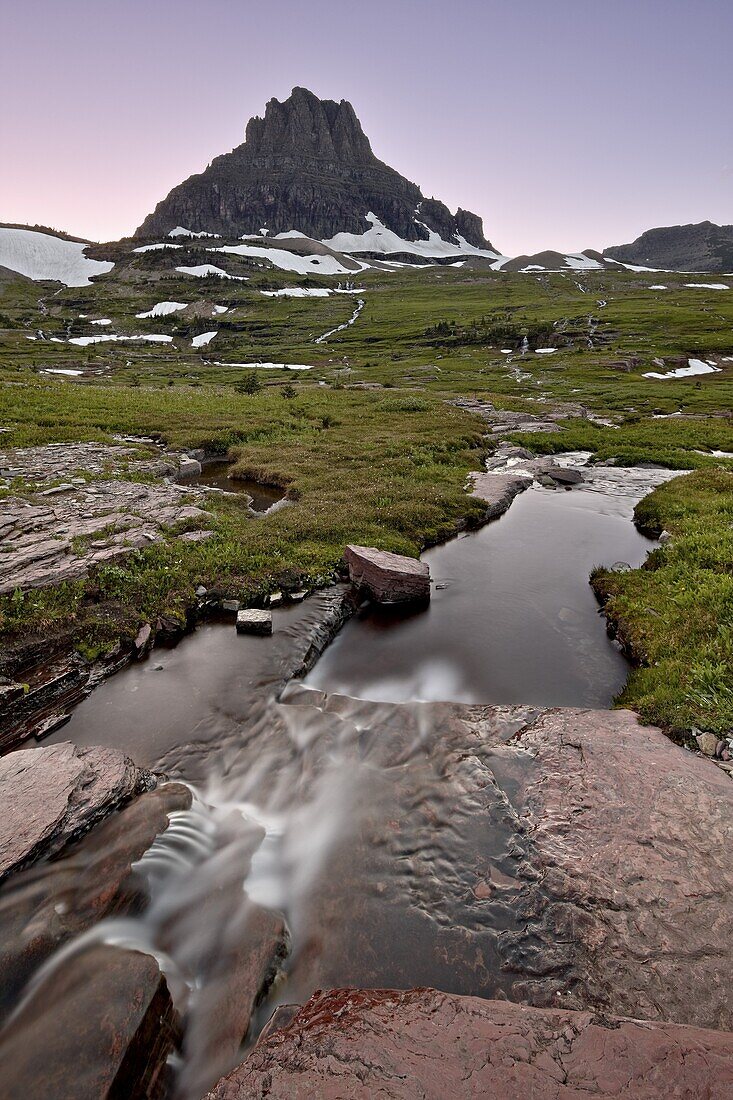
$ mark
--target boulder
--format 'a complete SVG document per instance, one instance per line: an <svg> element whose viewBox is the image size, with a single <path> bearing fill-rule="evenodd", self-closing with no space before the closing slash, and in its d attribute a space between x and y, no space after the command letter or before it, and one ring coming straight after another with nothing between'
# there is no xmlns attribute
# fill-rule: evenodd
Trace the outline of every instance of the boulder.
<svg viewBox="0 0 733 1100"><path fill-rule="evenodd" d="M570 467L562 467L555 465L550 465L542 472L553 481L559 484L566 485L572 485L581 483L584 480L583 475L579 469Z"/></svg>
<svg viewBox="0 0 733 1100"><path fill-rule="evenodd" d="M165 981L156 961L148 954L97 944L82 950L45 974L0 1035L0 1062L2 1066L2 1095L10 1100L90 1100L103 1097L130 1100L157 1100L165 1095L168 1058L180 1043L180 1024Z"/></svg>
<svg viewBox="0 0 733 1100"><path fill-rule="evenodd" d="M68 742L46 747L18 750L0 759L0 804L4 807L0 819L0 879L42 856L52 855L93 826L111 811L141 792L156 785L151 774L137 768L131 760L116 750L102 747L78 747Z"/></svg>
<svg viewBox="0 0 733 1100"><path fill-rule="evenodd" d="M733 1034L673 1024L653 1024L583 1012L531 1008L511 1003L456 996L426 988L403 991L343 989L317 993L283 1028L269 1031L240 1066L215 1086L207 1100L280 1100L377 1097L398 1100L475 1100L476 1096L498 1100L576 1100L587 1095L615 1100L656 1100L670 1096L724 1100L733 1091Z"/></svg>
<svg viewBox="0 0 733 1100"><path fill-rule="evenodd" d="M236 627L237 633L244 634L251 634L264 636L271 635L273 630L272 614L269 610L249 609L244 609L237 612Z"/></svg>
<svg viewBox="0 0 733 1100"><path fill-rule="evenodd" d="M529 487L532 482L531 478L502 473L481 472L472 474L473 482L472 495L484 501L487 505L486 519L496 518L506 512L517 495Z"/></svg>
<svg viewBox="0 0 733 1100"><path fill-rule="evenodd" d="M179 466L179 476L183 478L200 475L202 472L202 467L199 461L189 456L185 456L180 459Z"/></svg>
<svg viewBox="0 0 733 1100"><path fill-rule="evenodd" d="M427 564L415 559L370 547L348 545L344 555L348 568L350 580L356 587L365 591L375 601L381 603L424 602L430 600L430 572Z"/></svg>

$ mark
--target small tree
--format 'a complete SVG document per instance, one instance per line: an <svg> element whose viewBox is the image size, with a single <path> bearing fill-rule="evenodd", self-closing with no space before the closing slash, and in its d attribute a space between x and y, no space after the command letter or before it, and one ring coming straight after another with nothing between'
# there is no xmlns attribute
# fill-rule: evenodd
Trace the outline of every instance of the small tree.
<svg viewBox="0 0 733 1100"><path fill-rule="evenodd" d="M283 387L281 391L284 398L288 399L292 399L296 397L296 391L293 385L288 384Z"/></svg>
<svg viewBox="0 0 733 1100"><path fill-rule="evenodd" d="M244 394L251 395L257 394L262 388L262 382L256 371L253 370L244 376L242 380L236 387L237 391Z"/></svg>

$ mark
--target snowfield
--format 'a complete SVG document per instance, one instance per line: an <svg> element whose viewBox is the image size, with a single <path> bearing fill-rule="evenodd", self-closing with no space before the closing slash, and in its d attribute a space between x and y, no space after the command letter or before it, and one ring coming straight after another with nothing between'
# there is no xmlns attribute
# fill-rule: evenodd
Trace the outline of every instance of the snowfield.
<svg viewBox="0 0 733 1100"><path fill-rule="evenodd" d="M468 254L482 257L496 261L501 258L498 253L473 246L461 236L457 234L457 243L443 240L438 233L431 230L415 218L416 223L427 230L429 236L429 240L406 241L385 226L372 211L365 214L366 220L371 223L371 228L362 234L338 233L333 237L321 242L337 251L346 253L361 252L375 252L387 255L393 253L407 253L428 258L438 258ZM292 232L277 236L294 236Z"/></svg>
<svg viewBox="0 0 733 1100"><path fill-rule="evenodd" d="M34 280L51 280L61 282L68 286L87 286L93 277L109 272L114 266L113 262L92 260L84 255L85 244L66 240L49 234L21 229L0 228L0 265Z"/></svg>
<svg viewBox="0 0 733 1100"><path fill-rule="evenodd" d="M149 335L138 335L130 336L107 334L98 336L90 336L70 338L67 342L70 344L83 347L99 343L114 342L144 341L158 343L171 343L173 339L170 335L159 334Z"/></svg>
<svg viewBox="0 0 733 1100"><path fill-rule="evenodd" d="M682 378L711 373L720 372L721 368L711 361L706 362L695 358L689 358L687 367L683 367L667 372L649 372L644 374L644 377L656 379L669 379Z"/></svg>
<svg viewBox="0 0 733 1100"><path fill-rule="evenodd" d="M221 268L208 264L188 267L182 266L175 269L179 273L196 277L202 278L214 275L227 280L248 281L246 277L239 277L230 275Z"/></svg>
<svg viewBox="0 0 733 1100"><path fill-rule="evenodd" d="M167 249L179 249L183 247L182 245L169 242L164 243L158 243L140 246L133 249L133 253L144 253L149 251L153 251Z"/></svg>
<svg viewBox="0 0 733 1100"><path fill-rule="evenodd" d="M232 246L221 246L208 249L208 251L232 254L252 258L269 260L273 266L282 270L304 275L310 274L333 275L353 275L354 271L342 264L337 257L326 255L317 255L305 256L296 254L284 249L243 244ZM360 270L369 265L361 264Z"/></svg>
<svg viewBox="0 0 733 1100"><path fill-rule="evenodd" d="M228 362L212 361L211 365L215 366L231 368L257 369L278 370L286 370L305 371L313 369L310 365L291 364L264 362Z"/></svg>
<svg viewBox="0 0 733 1100"><path fill-rule="evenodd" d="M149 310L145 312L137 313L136 318L141 319L152 318L169 315L185 308L186 303L181 303L168 301L158 303Z"/></svg>
<svg viewBox="0 0 733 1100"><path fill-rule="evenodd" d="M217 336L217 331L211 331L202 333L194 337L191 342L191 346L195 348L203 347L211 342Z"/></svg>

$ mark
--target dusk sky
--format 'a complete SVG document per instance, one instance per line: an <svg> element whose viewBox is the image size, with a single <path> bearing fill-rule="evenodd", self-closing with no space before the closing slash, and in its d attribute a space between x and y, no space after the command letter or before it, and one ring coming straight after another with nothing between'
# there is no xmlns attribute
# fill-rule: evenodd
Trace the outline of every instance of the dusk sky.
<svg viewBox="0 0 733 1100"><path fill-rule="evenodd" d="M243 140L245 122L272 98L285 99L294 85L303 85L322 97L351 100L377 155L452 208L468 208L483 216L486 236L502 251L514 254L550 248L570 250L624 243L650 227L707 219L733 223L733 0L361 0L255 0L1 0L0 65L4 91L0 122L0 221L45 224L96 240L129 235L170 188Z"/></svg>

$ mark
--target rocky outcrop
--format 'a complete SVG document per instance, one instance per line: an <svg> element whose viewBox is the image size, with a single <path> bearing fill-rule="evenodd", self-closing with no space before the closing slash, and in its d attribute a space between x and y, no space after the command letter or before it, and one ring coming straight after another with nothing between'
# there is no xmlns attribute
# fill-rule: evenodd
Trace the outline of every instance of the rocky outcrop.
<svg viewBox="0 0 733 1100"><path fill-rule="evenodd" d="M317 240L328 239L341 232L360 234L371 228L364 215L372 212L404 241L427 240L431 229L446 240L456 240L459 233L471 244L488 249L479 216L460 209L454 217L441 202L424 198L419 188L375 157L350 102L321 100L306 89L294 88L290 97L282 103L273 98L267 105L264 118L254 117L247 125L245 142L230 153L217 157L203 173L193 176L172 190L135 232L137 237L163 235L178 226L232 237L259 233L265 226L271 235L294 230Z"/></svg>
<svg viewBox="0 0 733 1100"><path fill-rule="evenodd" d="M473 487L471 495L479 498L487 504L486 519L496 518L506 512L517 495L529 487L531 480L526 477L520 477L509 474L487 473L471 473Z"/></svg>
<svg viewBox="0 0 733 1100"><path fill-rule="evenodd" d="M645 232L632 243L606 248L603 255L625 263L667 270L725 273L733 271L733 225L719 225L706 221L700 223L658 228Z"/></svg>
<svg viewBox="0 0 733 1100"><path fill-rule="evenodd" d="M723 1100L733 1091L733 1038L731 1034L670 1024L648 1024L589 1013L533 1009L504 1002L453 996L429 988L405 991L339 989L316 994L285 1027L270 1032L238 1069L218 1083L207 1100L293 1100L300 1097L347 1098L374 1096L399 1100L471 1100L479 1096L499 1100L579 1100L580 1096L624 1100L654 1100L673 1096L711 1100Z"/></svg>
<svg viewBox="0 0 733 1100"><path fill-rule="evenodd" d="M115 750L102 747L82 748L67 743L17 751L0 759L0 803L3 807L0 823L0 879L44 855L51 855L91 828L111 811L142 791L156 785L153 776L137 768L129 758Z"/></svg>
<svg viewBox="0 0 733 1100"><path fill-rule="evenodd" d="M187 526L203 536L211 516L201 507L203 496L162 481L145 483L99 477L68 476L73 471L97 475L110 467L120 467L130 461L131 449L93 444L71 444L59 449L53 445L4 453L2 472L6 478L22 478L27 484L25 495L9 496L0 502L0 531L4 552L0 594L82 578L96 565L103 564L164 539L171 528ZM161 458L153 461L132 461L132 471L138 475L171 473L176 468ZM67 473L68 480L58 480Z"/></svg>
<svg viewBox="0 0 733 1100"><path fill-rule="evenodd" d="M347 545L344 556L348 567L349 579L356 587L378 603L401 603L430 601L430 574L428 565L418 560L371 547Z"/></svg>
<svg viewBox="0 0 733 1100"><path fill-rule="evenodd" d="M103 1098L133 1100L159 1100L166 1094L168 1059L180 1043L180 1023L159 965L150 955L99 944L80 951L44 976L0 1035L3 1096L17 1100L61 1100Z"/></svg>

